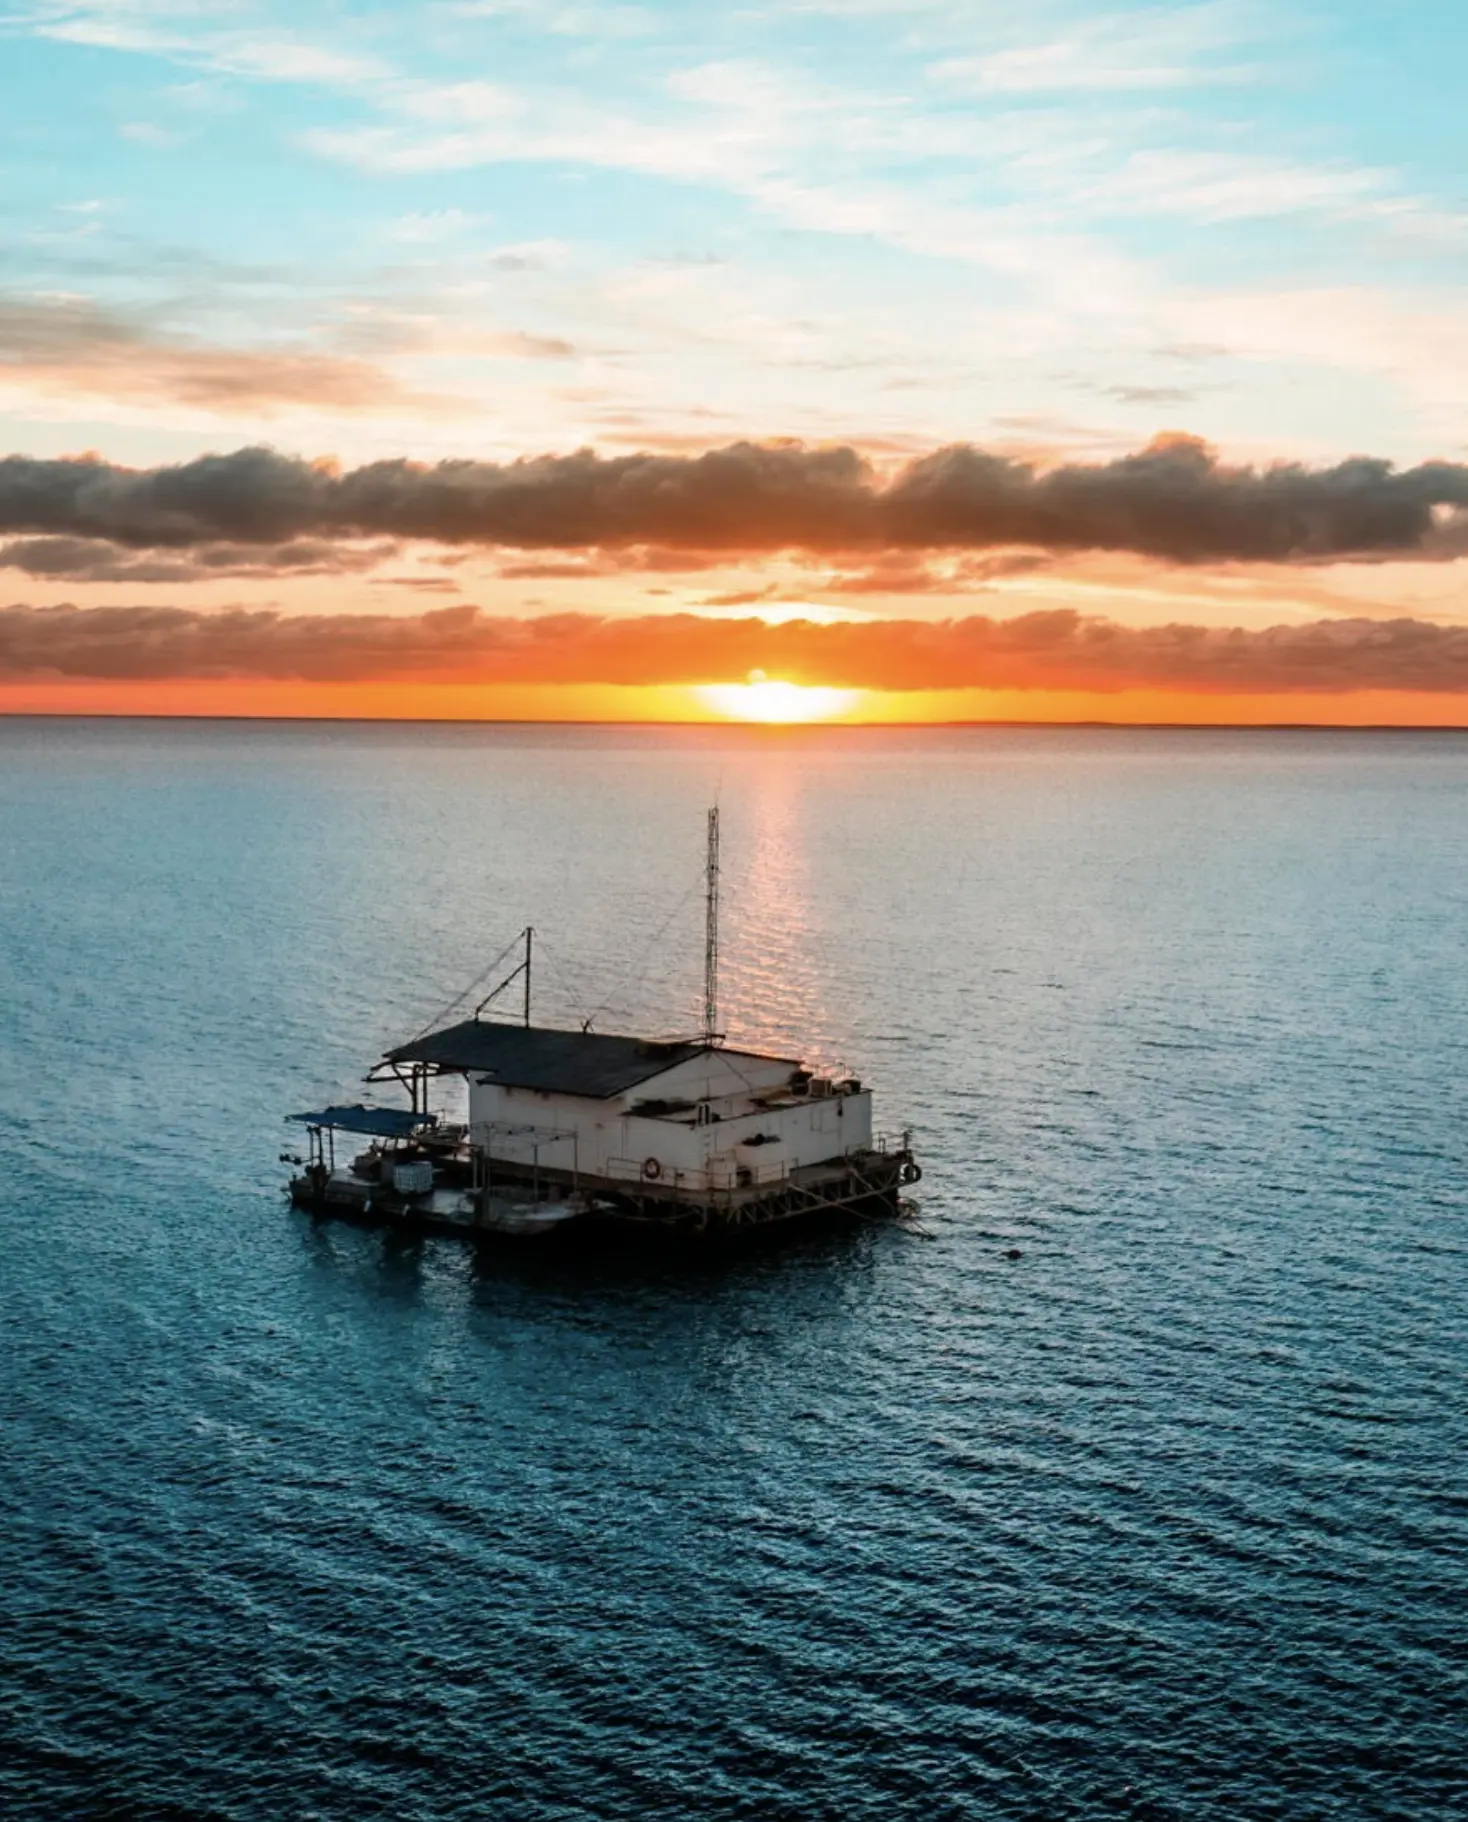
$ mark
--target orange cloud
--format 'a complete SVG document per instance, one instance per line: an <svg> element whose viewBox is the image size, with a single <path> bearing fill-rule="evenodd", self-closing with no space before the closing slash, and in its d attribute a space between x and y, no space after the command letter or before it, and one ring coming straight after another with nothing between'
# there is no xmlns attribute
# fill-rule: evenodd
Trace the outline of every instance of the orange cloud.
<svg viewBox="0 0 1468 1822"><path fill-rule="evenodd" d="M174 679L297 680L331 684L410 680L457 684L666 686L741 680L754 670L799 683L869 691L1163 691L1186 694L1313 695L1375 690L1434 694L1468 692L1468 629L1414 620L1339 619L1257 630L1179 625L1135 628L1061 609L1005 619L810 621L677 615L607 618L575 613L515 619L460 605L412 615L284 615L272 610L200 611L173 607L11 607L0 610L0 676L9 680L67 678L144 682Z"/></svg>

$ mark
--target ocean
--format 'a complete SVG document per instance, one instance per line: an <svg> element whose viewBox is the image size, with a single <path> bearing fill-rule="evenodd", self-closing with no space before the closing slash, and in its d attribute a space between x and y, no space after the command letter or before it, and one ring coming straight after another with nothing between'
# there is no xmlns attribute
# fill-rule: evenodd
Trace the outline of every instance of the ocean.
<svg viewBox="0 0 1468 1822"><path fill-rule="evenodd" d="M1468 737L1444 733L635 729L0 721L0 1325L0 1814L28 1818L590 1821L702 1818L1425 1822L1468 1811L1468 1356L1465 1077L1468 1072ZM449 1004L525 923L537 928L536 1018L670 1034L698 1023L703 810L717 798L725 831L724 1004L732 1037L853 1071L876 1089L879 1126L910 1130L924 1173L912 1219L740 1259L581 1263L313 1220L286 1205L287 1113L363 1091L365 1068Z"/></svg>

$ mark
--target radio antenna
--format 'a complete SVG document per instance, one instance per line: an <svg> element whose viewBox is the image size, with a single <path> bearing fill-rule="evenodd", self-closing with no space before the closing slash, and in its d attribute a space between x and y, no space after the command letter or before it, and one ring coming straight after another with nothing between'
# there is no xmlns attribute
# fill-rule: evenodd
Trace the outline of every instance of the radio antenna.
<svg viewBox="0 0 1468 1822"><path fill-rule="evenodd" d="M718 1041L718 976L720 849L719 811L716 806L708 810L707 819L705 992L704 997L704 1042L711 1045Z"/></svg>

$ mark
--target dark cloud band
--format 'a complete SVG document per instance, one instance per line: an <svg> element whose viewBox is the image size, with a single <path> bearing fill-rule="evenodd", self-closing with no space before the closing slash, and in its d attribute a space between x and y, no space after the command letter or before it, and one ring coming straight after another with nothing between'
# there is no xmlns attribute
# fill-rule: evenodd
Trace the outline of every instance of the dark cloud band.
<svg viewBox="0 0 1468 1822"><path fill-rule="evenodd" d="M674 550L730 553L977 550L1019 546L1045 551L1127 551L1178 563L1253 561L1286 563L1454 555L1461 544L1456 515L1468 505L1468 466L1439 461L1400 471L1385 461L1358 457L1326 468L1227 466L1196 440L1172 436L1113 462L1044 468L965 445L935 451L883 479L854 448L742 443L692 456L569 454L507 463L380 461L344 473L259 447L144 471L93 460L0 459L0 533L99 539L131 548L176 549L216 543L284 545L299 539L397 538L525 550L623 549L653 543Z"/></svg>
<svg viewBox="0 0 1468 1822"><path fill-rule="evenodd" d="M344 540L302 539L279 545L234 543L196 544L189 547L139 550L101 539L60 535L23 538L0 544L0 567L45 580L148 585L202 583L228 578L332 575L369 570L396 554L391 542L365 546Z"/></svg>
<svg viewBox="0 0 1468 1822"><path fill-rule="evenodd" d="M613 618L574 614L512 619L457 606L414 615L283 615L270 611L16 606L0 610L0 678L237 679L349 682L410 678L452 682L682 684L743 678L753 668L798 681L857 688L923 690L969 687L1106 691L1141 688L1251 694L1378 690L1468 692L1468 630L1409 620L1336 620L1256 631L1181 625L1135 629L1063 610L1008 619L886 620L824 625L678 615Z"/></svg>

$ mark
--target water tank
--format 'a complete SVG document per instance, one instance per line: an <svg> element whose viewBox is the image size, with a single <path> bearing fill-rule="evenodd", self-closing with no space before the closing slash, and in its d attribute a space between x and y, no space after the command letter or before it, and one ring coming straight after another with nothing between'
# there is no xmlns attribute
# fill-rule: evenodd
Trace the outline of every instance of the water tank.
<svg viewBox="0 0 1468 1822"><path fill-rule="evenodd" d="M392 1175L393 1188L399 1195L410 1196L425 1194L431 1191L433 1184L433 1168L430 1160L425 1159L412 1162L398 1163L393 1166Z"/></svg>

